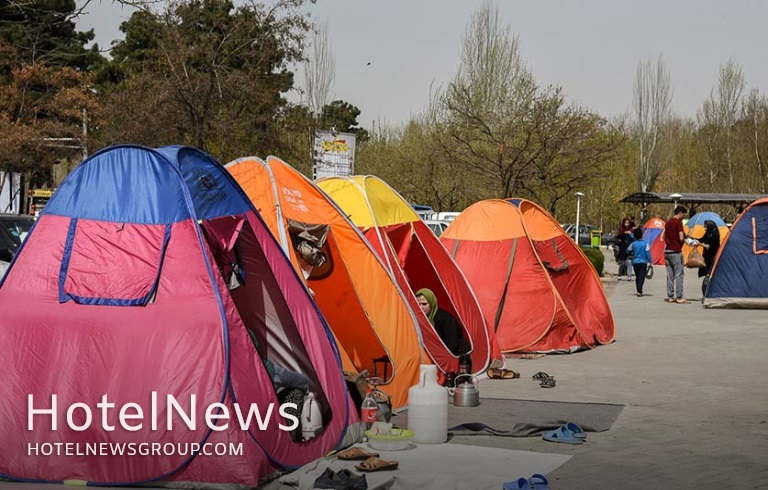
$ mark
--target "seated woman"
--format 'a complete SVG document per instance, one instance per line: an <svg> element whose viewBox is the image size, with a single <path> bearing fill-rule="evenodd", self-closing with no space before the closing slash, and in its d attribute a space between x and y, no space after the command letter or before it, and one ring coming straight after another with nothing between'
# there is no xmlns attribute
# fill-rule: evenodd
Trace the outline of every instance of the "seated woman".
<svg viewBox="0 0 768 490"><path fill-rule="evenodd" d="M437 298L431 289L424 288L417 291L416 296L419 305L450 352L457 356L465 353L470 350L469 344L464 337L462 328L458 321L448 311L438 308Z"/></svg>

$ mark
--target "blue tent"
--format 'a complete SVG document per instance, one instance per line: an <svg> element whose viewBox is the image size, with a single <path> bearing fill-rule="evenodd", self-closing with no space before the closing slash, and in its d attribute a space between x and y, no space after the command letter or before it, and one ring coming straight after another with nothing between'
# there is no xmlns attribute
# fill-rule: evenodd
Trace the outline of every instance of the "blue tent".
<svg viewBox="0 0 768 490"><path fill-rule="evenodd" d="M722 245L712 271L704 302L706 308L761 308L768 309L768 199L761 199L750 205L733 224L728 237Z"/></svg>

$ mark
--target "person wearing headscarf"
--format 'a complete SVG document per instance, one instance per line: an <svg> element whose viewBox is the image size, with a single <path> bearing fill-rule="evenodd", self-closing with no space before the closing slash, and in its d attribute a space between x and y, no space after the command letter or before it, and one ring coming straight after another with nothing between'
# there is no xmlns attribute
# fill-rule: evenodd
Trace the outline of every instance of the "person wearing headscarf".
<svg viewBox="0 0 768 490"><path fill-rule="evenodd" d="M706 266L698 270L698 276L704 278L702 285L702 294L705 295L711 271L720 246L720 235L719 230L715 222L711 220L704 221L705 231L704 235L698 239L699 244L704 248L702 255Z"/></svg>
<svg viewBox="0 0 768 490"><path fill-rule="evenodd" d="M454 355L459 355L465 353L469 350L468 344L464 337L461 325L452 314L445 310L438 307L437 299L433 291L426 288L417 291L416 296L418 302L421 309L427 317L446 346Z"/></svg>

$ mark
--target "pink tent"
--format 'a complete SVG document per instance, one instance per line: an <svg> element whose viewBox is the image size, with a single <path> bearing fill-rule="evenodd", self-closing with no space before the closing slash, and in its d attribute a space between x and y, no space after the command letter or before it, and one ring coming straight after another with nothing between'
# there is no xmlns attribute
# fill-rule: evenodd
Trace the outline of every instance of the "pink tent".
<svg viewBox="0 0 768 490"><path fill-rule="evenodd" d="M328 328L290 264L239 187L218 162L202 152L186 147L168 147L157 150L134 146L116 146L98 152L73 171L48 204L0 283L0 368L5 380L0 386L0 434L0 477L16 480L120 485L146 483L195 487L252 487L278 467L298 467L346 444L349 425L358 420L346 388L337 351ZM287 385L279 372L302 376L316 400L322 428L313 439L297 443L291 437L292 420L281 411L279 390ZM33 430L28 430L29 403L37 411L53 408L55 395L55 414L36 412ZM260 427L254 407L265 422Z"/></svg>

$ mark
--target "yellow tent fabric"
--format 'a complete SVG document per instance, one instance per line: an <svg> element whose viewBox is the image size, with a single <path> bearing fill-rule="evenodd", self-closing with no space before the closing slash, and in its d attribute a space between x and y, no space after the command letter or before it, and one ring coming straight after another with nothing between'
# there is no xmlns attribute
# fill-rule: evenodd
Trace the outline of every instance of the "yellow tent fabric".
<svg viewBox="0 0 768 490"><path fill-rule="evenodd" d="M275 157L269 157L266 162L254 157L247 157L231 162L227 168L244 190L293 263L300 276L304 277L301 263L293 244L290 224L321 225L329 227L326 241L321 249L328 258L326 263L312 270L306 282L336 338L341 352L345 370L360 372L364 369L383 377L386 364L387 378L381 389L391 395L394 407L406 406L408 389L417 382L422 353L415 313L389 272L360 232L319 188L288 164Z"/></svg>

